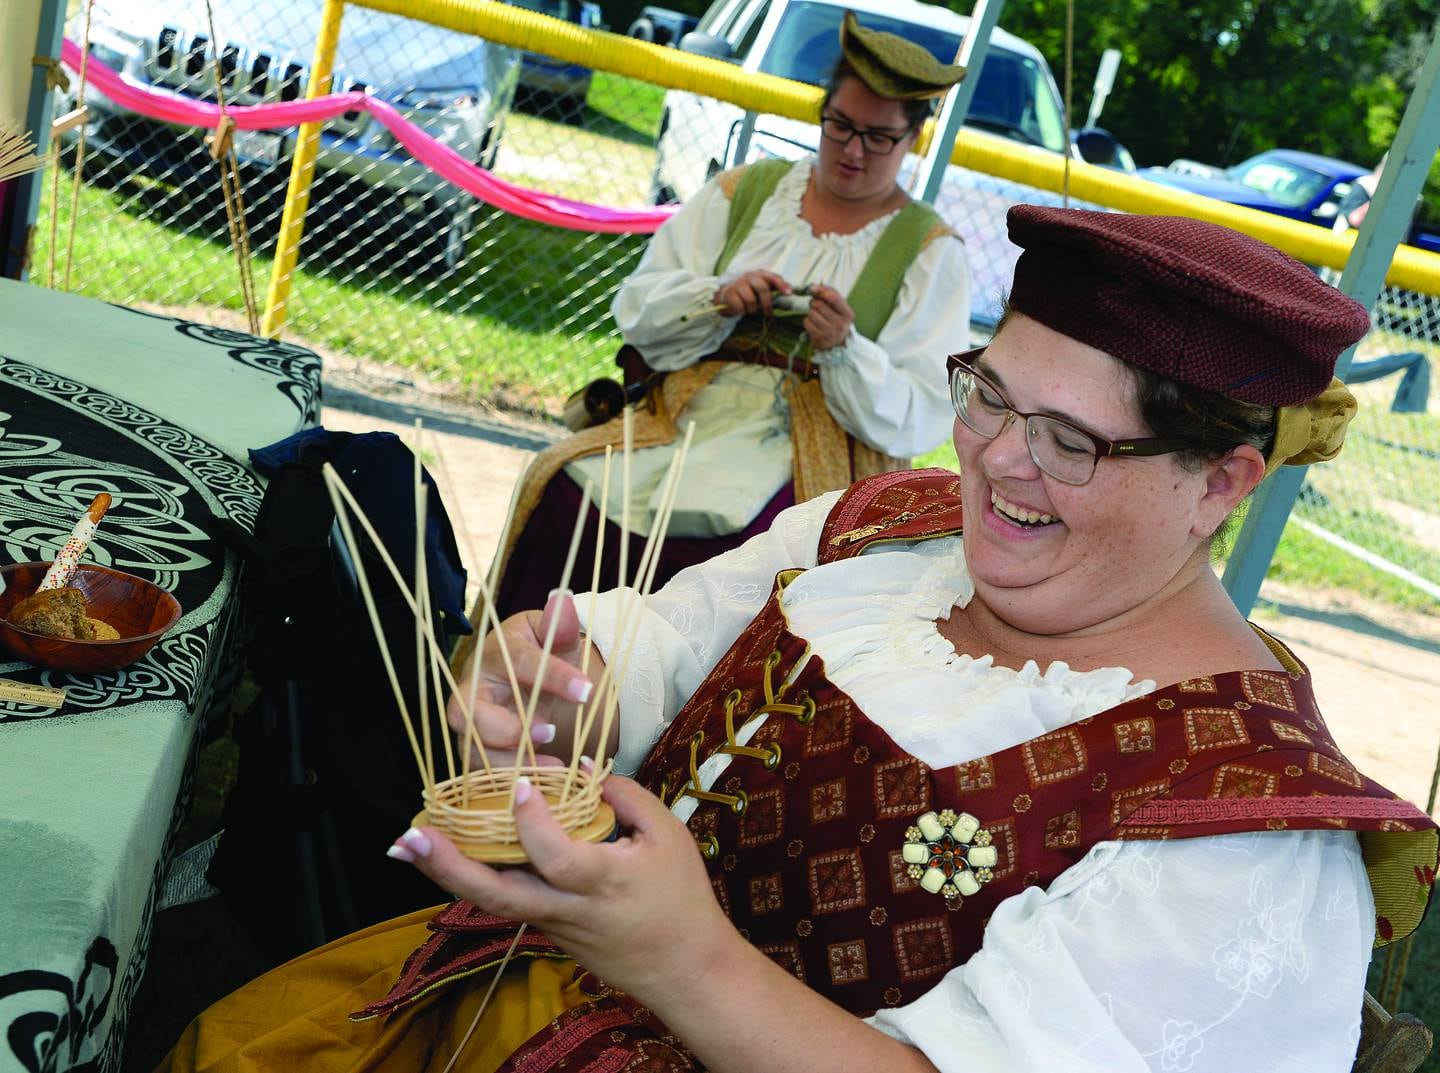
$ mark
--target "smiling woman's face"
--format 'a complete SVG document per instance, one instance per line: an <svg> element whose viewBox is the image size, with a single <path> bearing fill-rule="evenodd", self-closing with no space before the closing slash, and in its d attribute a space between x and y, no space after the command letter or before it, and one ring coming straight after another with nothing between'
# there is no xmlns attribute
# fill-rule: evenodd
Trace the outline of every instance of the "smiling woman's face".
<svg viewBox="0 0 1440 1073"><path fill-rule="evenodd" d="M1204 557L1207 540L1234 504L1212 493L1213 463L1191 472L1171 456L1100 460L1090 481L1080 487L1059 482L1038 469L1029 453L1023 420L1014 420L993 440L984 439L957 419L953 438L961 465L965 514L964 547L978 598L1010 625L1035 634L1056 635L1099 629L1115 617L1159 599L1197 555ZM1017 411L1053 414L1109 440L1152 436L1137 408L1132 378L1119 360L1020 315L1012 315L985 352L978 366Z"/></svg>

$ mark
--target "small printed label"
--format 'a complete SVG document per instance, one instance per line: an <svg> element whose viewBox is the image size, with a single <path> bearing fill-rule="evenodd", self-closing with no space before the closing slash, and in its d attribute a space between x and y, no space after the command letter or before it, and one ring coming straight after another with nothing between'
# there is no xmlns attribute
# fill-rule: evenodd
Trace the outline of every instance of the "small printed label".
<svg viewBox="0 0 1440 1073"><path fill-rule="evenodd" d="M267 131L235 130L232 136L232 147L238 158L264 164L277 164L284 154L285 147L283 135Z"/></svg>
<svg viewBox="0 0 1440 1073"><path fill-rule="evenodd" d="M20 703L53 708L58 708L63 705L65 698L65 689L0 679L0 702Z"/></svg>

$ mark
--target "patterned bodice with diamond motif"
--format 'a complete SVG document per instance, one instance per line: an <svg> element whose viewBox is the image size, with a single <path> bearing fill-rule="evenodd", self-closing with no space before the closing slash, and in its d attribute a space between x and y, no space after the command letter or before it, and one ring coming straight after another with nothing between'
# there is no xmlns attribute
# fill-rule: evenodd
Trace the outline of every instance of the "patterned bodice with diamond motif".
<svg viewBox="0 0 1440 1073"><path fill-rule="evenodd" d="M1288 673L1257 670L1196 677L1006 750L949 768L932 769L900 748L826 677L823 665L787 627L779 596L798 570L778 577L771 599L668 728L636 777L670 805L689 795L699 802L687 822L707 863L716 897L746 938L795 975L857 1014L914 1001L977 950L993 907L1030 884L1047 885L1103 839L1161 839L1266 829L1335 827L1417 833L1402 861L1434 865L1434 825L1425 814L1358 773L1334 745L1317 711L1307 671L1282 649ZM857 485L833 507L821 539L820 562L854 555L876 540L913 540L958 530L960 507L953 474L890 474ZM729 764L708 789L700 785L699 768L716 753L729 755ZM1419 922L1385 917L1378 925L1382 940ZM1402 864L1392 861L1392 877L1404 878ZM1415 905L1413 875L1404 894Z"/></svg>

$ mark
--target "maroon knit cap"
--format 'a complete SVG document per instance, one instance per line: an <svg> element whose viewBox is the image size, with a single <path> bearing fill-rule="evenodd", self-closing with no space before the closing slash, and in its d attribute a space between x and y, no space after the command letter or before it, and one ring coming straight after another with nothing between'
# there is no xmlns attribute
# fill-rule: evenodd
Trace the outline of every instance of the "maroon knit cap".
<svg viewBox="0 0 1440 1073"><path fill-rule="evenodd" d="M1174 380L1262 406L1294 405L1319 395L1331 382L1337 356L1369 330L1369 315L1361 305L1325 283L1301 263L1271 247L1231 229L1183 217L1149 216L1016 205L1008 211L1009 238L1024 250L1016 266L1009 304L1013 309L1062 334Z"/></svg>

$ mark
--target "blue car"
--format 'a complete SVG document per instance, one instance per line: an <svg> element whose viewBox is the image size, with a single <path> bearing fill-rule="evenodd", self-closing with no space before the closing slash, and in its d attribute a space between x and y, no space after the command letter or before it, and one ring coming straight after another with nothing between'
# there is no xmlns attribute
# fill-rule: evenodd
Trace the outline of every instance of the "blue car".
<svg viewBox="0 0 1440 1073"><path fill-rule="evenodd" d="M1165 168L1149 167L1136 172L1143 178L1192 193L1326 227L1333 226L1341 199L1348 193L1353 181L1371 170L1349 162L1296 150L1270 149L1225 170L1180 160Z"/></svg>

